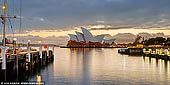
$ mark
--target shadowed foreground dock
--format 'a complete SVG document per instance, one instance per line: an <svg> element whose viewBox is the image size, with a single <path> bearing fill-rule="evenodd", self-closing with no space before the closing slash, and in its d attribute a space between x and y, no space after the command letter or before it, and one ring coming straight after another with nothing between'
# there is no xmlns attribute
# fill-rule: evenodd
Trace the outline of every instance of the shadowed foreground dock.
<svg viewBox="0 0 170 85"><path fill-rule="evenodd" d="M53 62L54 58L53 52L54 51L50 50L48 52L46 50L42 51L42 58L40 58L39 51L31 51L30 54L31 54L30 57L30 62L28 62L28 57L26 56L28 56L27 52L20 52L19 54L15 54L7 55L6 62L6 70L4 70L0 69L0 77L0 81L26 81L28 78L28 76L32 76L35 75L38 70L42 69L48 65L49 64ZM1 63L0 61L0 68L1 68L2 61ZM24 75L26 76L23 76ZM19 78L21 79L18 79Z"/></svg>

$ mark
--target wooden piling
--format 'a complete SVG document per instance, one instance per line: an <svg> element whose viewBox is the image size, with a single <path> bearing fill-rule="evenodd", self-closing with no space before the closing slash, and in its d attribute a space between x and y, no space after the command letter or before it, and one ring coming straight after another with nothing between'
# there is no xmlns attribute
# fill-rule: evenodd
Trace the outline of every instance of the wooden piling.
<svg viewBox="0 0 170 85"><path fill-rule="evenodd" d="M21 71L24 72L30 72L34 69L38 67L39 68L41 68L45 66L49 63L53 62L54 57L53 55L53 51L49 50L49 56L47 56L47 49L46 51L42 51L43 56L41 57L43 58L40 58L39 51L30 51L30 62L28 62L28 52L22 52L15 54L8 54L6 58L7 58L6 61L7 66L6 67L7 70L13 70L15 71L16 79L17 81L18 77L18 76ZM3 80L1 81L5 81L6 80L6 76L5 72L6 70L4 70L0 69L0 74L2 80L3 77ZM2 64L2 62L0 62L0 65L3 65ZM0 66L0 67L1 68L3 66ZM1 57L0 60L2 60ZM8 75L7 77L9 77Z"/></svg>

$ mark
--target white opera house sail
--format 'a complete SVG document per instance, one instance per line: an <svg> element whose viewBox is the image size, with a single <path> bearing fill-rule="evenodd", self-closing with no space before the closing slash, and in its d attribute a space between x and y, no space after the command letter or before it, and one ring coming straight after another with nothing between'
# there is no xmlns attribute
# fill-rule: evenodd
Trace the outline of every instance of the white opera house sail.
<svg viewBox="0 0 170 85"><path fill-rule="evenodd" d="M88 30L83 27L81 27L81 29L84 35L86 43L87 42L88 42L93 39L93 36Z"/></svg>
<svg viewBox="0 0 170 85"><path fill-rule="evenodd" d="M81 32L79 32L75 31L76 35L72 34L68 34L70 38L70 40L68 42L67 46L72 47L105 47L106 45L105 45L107 42L107 45L111 45L113 42L114 44L115 39L105 40L104 37L106 35L101 35L93 36L91 32L86 29L85 27L81 27L82 34Z"/></svg>
<svg viewBox="0 0 170 85"><path fill-rule="evenodd" d="M70 38L70 40L72 40L75 41L73 40L78 41L77 36L73 34L68 34Z"/></svg>
<svg viewBox="0 0 170 85"><path fill-rule="evenodd" d="M98 35L94 37L89 41L94 42L98 42L102 43L102 41L104 37L104 35Z"/></svg>
<svg viewBox="0 0 170 85"><path fill-rule="evenodd" d="M76 32L77 37L79 42L85 42L85 41L83 33L81 33L76 31L75 34Z"/></svg>

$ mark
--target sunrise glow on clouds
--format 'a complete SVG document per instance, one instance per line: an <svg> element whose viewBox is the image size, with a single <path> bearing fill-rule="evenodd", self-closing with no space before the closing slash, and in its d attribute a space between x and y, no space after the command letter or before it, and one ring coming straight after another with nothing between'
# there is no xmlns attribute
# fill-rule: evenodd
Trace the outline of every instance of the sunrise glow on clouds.
<svg viewBox="0 0 170 85"><path fill-rule="evenodd" d="M19 23L19 19L13 19L11 20L13 25L14 31L14 35L17 36L38 36L44 38L51 36L55 37L64 36L68 36L68 34L75 34L75 30L81 32L80 28L78 27L83 26L84 26L88 28L94 35L106 34L115 35L119 33L128 33L137 34L142 32L153 33L163 33L166 35L170 35L170 23L169 25L170 19L170 13L169 8L170 10L169 0L42 0L25 0L23 1L22 2L22 11L21 18L22 20L21 25L22 31L23 32L19 33L20 24ZM19 4L20 4L19 0L14 0L16 1L12 3L10 0L7 0L8 4L8 8L7 13L11 15L15 15L19 17L20 19L19 10ZM9 27L8 25L7 30L8 33L7 36L13 36ZM4 1L0 1L0 5L2 5ZM0 10L0 14L4 13L2 12L4 11Z"/></svg>
<svg viewBox="0 0 170 85"><path fill-rule="evenodd" d="M137 34L143 32L152 33L150 34L157 33L164 33L166 35L170 35L169 32L170 34L170 30L165 30L159 29L161 30L155 29L157 30L151 29L137 29L133 28L129 29L125 28L125 29L108 30L90 30L90 32L91 32L95 35L105 34L109 34L113 36L114 35L115 35L119 33L131 33L136 35ZM37 31L35 30L29 31L25 34L21 34L24 36L28 35L37 36L43 37L43 38L54 35L55 37L64 36L68 36L68 34L75 34L75 31L77 31L81 32L81 29L80 29L76 28L78 29L68 30L45 30Z"/></svg>

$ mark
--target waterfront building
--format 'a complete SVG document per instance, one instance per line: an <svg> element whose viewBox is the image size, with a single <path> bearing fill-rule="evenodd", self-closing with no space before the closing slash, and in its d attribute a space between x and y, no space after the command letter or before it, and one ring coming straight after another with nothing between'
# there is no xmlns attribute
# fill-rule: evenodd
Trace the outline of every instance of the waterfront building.
<svg viewBox="0 0 170 85"><path fill-rule="evenodd" d="M104 47L109 46L114 43L114 42L116 39L105 40L104 37L106 35L101 35L93 36L93 34L88 30L84 27L81 27L82 33L80 32L75 31L76 35L72 34L68 34L70 38L70 40L68 42L67 46L70 47Z"/></svg>

